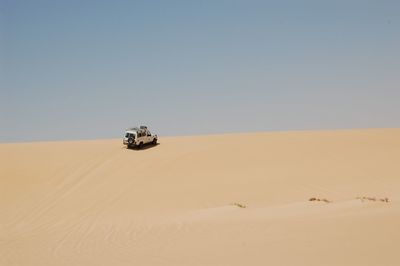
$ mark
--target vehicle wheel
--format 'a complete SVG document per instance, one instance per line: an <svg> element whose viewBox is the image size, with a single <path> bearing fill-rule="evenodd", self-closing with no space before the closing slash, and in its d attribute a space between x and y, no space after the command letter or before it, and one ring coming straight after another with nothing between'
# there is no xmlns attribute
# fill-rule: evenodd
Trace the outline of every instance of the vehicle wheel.
<svg viewBox="0 0 400 266"><path fill-rule="evenodd" d="M138 146L138 149L141 149L143 145L143 142L140 142Z"/></svg>
<svg viewBox="0 0 400 266"><path fill-rule="evenodd" d="M133 138L129 138L128 141L128 146L132 146L133 144Z"/></svg>
<svg viewBox="0 0 400 266"><path fill-rule="evenodd" d="M152 142L153 145L156 145L157 143L157 139L155 137Z"/></svg>

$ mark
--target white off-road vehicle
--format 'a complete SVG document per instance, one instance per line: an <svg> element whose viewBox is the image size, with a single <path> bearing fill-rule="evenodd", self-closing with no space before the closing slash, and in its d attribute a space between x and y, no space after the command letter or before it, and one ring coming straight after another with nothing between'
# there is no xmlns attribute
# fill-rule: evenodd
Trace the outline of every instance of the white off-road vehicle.
<svg viewBox="0 0 400 266"><path fill-rule="evenodd" d="M128 146L126 147L128 148L132 148L136 147L140 149L143 145L152 143L150 144L156 145L158 139L157 135L155 135L151 134L147 127L148 126L139 126L141 127L136 127L127 129L123 140L123 144Z"/></svg>

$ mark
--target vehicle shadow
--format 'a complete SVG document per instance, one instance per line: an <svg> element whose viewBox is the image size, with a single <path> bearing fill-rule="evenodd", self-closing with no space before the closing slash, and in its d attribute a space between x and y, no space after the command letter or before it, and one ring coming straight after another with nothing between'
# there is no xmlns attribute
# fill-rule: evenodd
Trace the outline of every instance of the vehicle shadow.
<svg viewBox="0 0 400 266"><path fill-rule="evenodd" d="M160 145L160 143L155 143L157 144L148 143L150 144L144 144L140 149L137 147L135 147L125 148L129 150L141 151L153 148Z"/></svg>

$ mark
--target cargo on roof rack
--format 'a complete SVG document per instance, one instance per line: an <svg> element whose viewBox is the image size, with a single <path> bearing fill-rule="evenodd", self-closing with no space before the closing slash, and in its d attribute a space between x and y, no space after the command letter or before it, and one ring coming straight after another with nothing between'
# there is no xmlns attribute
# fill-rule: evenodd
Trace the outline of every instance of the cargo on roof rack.
<svg viewBox="0 0 400 266"><path fill-rule="evenodd" d="M127 131L129 130L130 131L144 131L148 129L147 126L142 126L138 127L128 128Z"/></svg>

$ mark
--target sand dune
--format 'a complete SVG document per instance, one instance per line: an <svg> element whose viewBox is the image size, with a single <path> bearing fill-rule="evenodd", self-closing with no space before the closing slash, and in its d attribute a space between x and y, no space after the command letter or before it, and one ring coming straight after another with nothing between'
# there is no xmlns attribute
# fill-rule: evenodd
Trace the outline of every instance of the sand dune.
<svg viewBox="0 0 400 266"><path fill-rule="evenodd" d="M370 129L362 130L283 132L161 138L159 145L141 150L127 150L119 140L74 141L0 144L0 265L252 265L400 265L399 243L400 237L400 129Z"/></svg>

